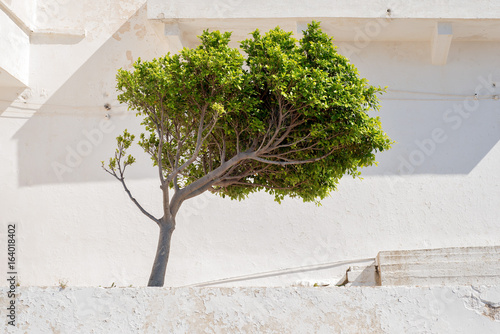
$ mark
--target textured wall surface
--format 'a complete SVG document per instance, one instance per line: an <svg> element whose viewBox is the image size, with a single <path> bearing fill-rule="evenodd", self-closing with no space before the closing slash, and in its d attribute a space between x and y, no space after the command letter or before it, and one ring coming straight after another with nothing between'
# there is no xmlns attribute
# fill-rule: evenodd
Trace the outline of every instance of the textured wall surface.
<svg viewBox="0 0 500 334"><path fill-rule="evenodd" d="M44 0L0 0L1 4L12 11L18 17L29 26L33 26L35 22L36 9L36 5L37 1L41 4L48 2ZM54 3L57 1L61 3L68 2L68 0L55 0L51 1Z"/></svg>
<svg viewBox="0 0 500 334"><path fill-rule="evenodd" d="M405 1L398 0L388 1L356 0L319 0L309 3L305 6L300 0L288 0L276 2L261 0L246 1L240 0L192 0L178 1L148 0L148 13L150 18L209 18L231 17L242 18L325 17L379 17L385 14L387 9L391 8L398 17L413 18L452 18L456 17L471 18L497 18L500 12L500 7L495 0L482 0L472 3L466 0L454 0L450 6L451 0L422 0L405 6Z"/></svg>
<svg viewBox="0 0 500 334"><path fill-rule="evenodd" d="M432 66L431 61L431 30L422 30L399 16L395 8L392 20L322 19L325 30L334 35L352 35L354 39L339 41L339 51L349 57L371 84L389 87L382 97L380 114L384 130L397 142L391 150L378 155L379 167L363 169L364 180L343 179L334 193L321 206L290 199L278 205L265 193L254 194L246 201L236 202L206 194L188 201L179 209L166 280L166 286L221 284L232 286L290 286L299 281L338 283L349 266L370 264L379 251L387 250L496 245L500 239L500 173L500 101L492 97L500 94L500 33L494 35L500 20L458 20L453 22L454 34L446 66ZM74 286L145 285L153 262L159 229L136 209L118 182L101 169L101 161L109 158L115 150L115 138L126 128L137 136L141 131L138 118L116 100L115 75L118 68L130 69L136 58L149 59L179 50L179 43L166 36L163 22L148 19L146 0L122 1L80 0L39 0L33 14L38 30L86 30L85 37L61 34L40 36L29 45L29 87L17 97L0 105L0 249L6 249L8 223L16 223L18 278L22 286L58 286L60 279ZM138 149L134 153L139 162L126 171L130 189L139 202L156 216L161 213L161 198L156 171L150 167L150 159ZM203 28L238 30L234 45L252 29L273 27L279 24L290 31L296 22L277 20L229 20L181 21L178 26L182 43L194 41ZM225 15L249 6L233 0L209 1ZM481 1L467 6L484 9L484 4L495 5L497 1ZM409 2L393 1L407 11L412 9ZM0 260L0 272L7 273L6 260ZM386 1L377 1L372 4L382 9ZM442 0L437 7L450 6L450 1ZM346 10L355 10L347 1L338 1L347 5ZM192 14L200 13L200 8L193 8Z"/></svg>
<svg viewBox="0 0 500 334"><path fill-rule="evenodd" d="M3 51L0 57L0 87L4 88L10 83L3 78L2 71L5 71L15 78L19 82L15 82L14 85L19 86L27 85L29 80L29 55L30 51L29 36L13 22L6 12L0 10L0 50L8 50L8 52ZM5 99L3 92L0 92L0 99Z"/></svg>
<svg viewBox="0 0 500 334"><path fill-rule="evenodd" d="M423 288L412 287L348 288L178 288L168 289L146 288L48 288L20 287L17 299L17 327L2 325L4 333L174 333L399 333L498 333L500 329L500 287L467 287L463 286ZM6 290L2 289L0 304L6 306Z"/></svg>

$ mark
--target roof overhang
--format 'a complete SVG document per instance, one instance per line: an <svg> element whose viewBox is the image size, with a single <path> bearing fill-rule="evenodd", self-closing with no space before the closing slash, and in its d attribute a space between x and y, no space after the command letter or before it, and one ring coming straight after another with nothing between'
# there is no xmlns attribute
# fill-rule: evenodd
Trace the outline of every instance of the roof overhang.
<svg viewBox="0 0 500 334"><path fill-rule="evenodd" d="M239 41L248 38L248 34L257 28L266 31L278 25L288 31L293 31L299 36L311 20L321 21L323 30L334 37L337 42L351 42L360 45L367 42L428 41L432 47L432 63L436 65L445 65L451 41L500 41L500 2L480 0L475 2L461 0L447 1L424 0L416 2L397 1L387 2L368 0L326 0L308 1L288 0L277 2L258 0L219 0L215 1L189 0L178 2L159 0L148 0L148 19L159 20L165 23L165 34L171 38L176 35L181 45L191 47L198 43L197 37L204 29L229 31L233 31L233 41Z"/></svg>

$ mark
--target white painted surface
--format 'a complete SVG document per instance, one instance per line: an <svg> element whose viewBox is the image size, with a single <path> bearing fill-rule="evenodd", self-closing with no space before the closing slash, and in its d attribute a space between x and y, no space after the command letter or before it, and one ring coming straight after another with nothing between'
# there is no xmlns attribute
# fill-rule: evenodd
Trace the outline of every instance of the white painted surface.
<svg viewBox="0 0 500 334"><path fill-rule="evenodd" d="M432 37L432 63L435 65L445 65L447 61L448 55L452 40L453 36L453 31L452 24L447 22L437 22L435 30Z"/></svg>
<svg viewBox="0 0 500 334"><path fill-rule="evenodd" d="M346 17L344 30L354 39L339 42L339 51L350 57L370 83L390 87L382 100L381 118L384 128L397 143L392 150L378 156L380 166L364 170L364 180L343 179L336 192L319 207L289 199L279 206L265 194L256 194L242 202L233 202L208 195L188 201L181 209L173 239L166 285L289 286L305 281L338 283L349 267L369 264L380 250L496 245L500 237L500 177L498 170L500 159L500 102L491 96L500 93L500 46L487 31L498 29L498 20L469 20L453 32L465 38L451 42L447 65L437 68L431 64L431 29L435 21L431 20L423 37L406 40L390 39L377 40L377 35L366 35L378 24L380 34L392 34L406 24L401 20L384 26L378 21L351 21ZM85 38L43 38L30 45L30 88L0 111L0 245L5 244L7 223L17 223L19 279L22 285L57 285L62 278L72 286L146 285L158 236L157 227L138 212L116 181L100 169L100 161L108 158L114 150L114 138L125 128L139 134L138 118L117 103L114 78L118 67L129 68L138 57L149 59L177 49L180 42L167 39L163 22L148 19L144 0L125 2L69 1L61 9L61 20L48 20L36 28L60 30L87 30ZM151 211L159 214L161 197L155 171L149 167L149 159L136 151L139 162L130 169L128 179L135 196ZM179 23L182 40L193 40L198 28L196 21ZM279 24L288 30L296 29L296 21L270 19L264 25L271 27ZM231 20L202 21L205 27L231 29ZM486 31L475 41L470 31ZM350 21L362 30L349 31ZM418 27L410 19L406 31ZM111 112L104 109L104 103L112 104ZM0 265L5 273L5 260ZM263 22L256 20L254 28Z"/></svg>
<svg viewBox="0 0 500 334"><path fill-rule="evenodd" d="M26 26L31 27L34 25L35 18L36 12L36 6L37 0L0 0L0 8L5 8L9 10L21 20ZM53 3L69 1L67 0L51 0ZM42 3L42 0L38 1Z"/></svg>
<svg viewBox="0 0 500 334"><path fill-rule="evenodd" d="M0 50L2 50L0 58L0 87L21 87L27 85L29 80L29 56L30 54L29 37L5 12L0 9ZM0 98L3 94L0 91Z"/></svg>
<svg viewBox="0 0 500 334"><path fill-rule="evenodd" d="M320 17L375 18L389 16L404 18L468 18L473 19L500 18L500 4L494 0L483 0L472 2L465 0L425 0L408 2L403 0L384 1L378 0L318 0L305 2L298 0L268 1L264 0L211 0L207 1L199 0L169 1L159 0L148 0L148 17L152 19L203 18L300 18ZM390 9L390 14L386 11Z"/></svg>
<svg viewBox="0 0 500 334"><path fill-rule="evenodd" d="M380 277L378 269L374 263L367 266L357 266L349 267L346 273L345 281L341 284L337 284L337 286L380 286Z"/></svg>
<svg viewBox="0 0 500 334"><path fill-rule="evenodd" d="M17 327L2 325L4 333L111 333L263 333L426 333L498 333L500 329L500 313L497 307L500 302L500 289L496 287L450 287L427 288L407 287L354 288L237 288L166 289L146 288L113 288L109 289L93 288L20 288L16 301L17 313ZM6 305L7 301L5 288L0 297L0 305Z"/></svg>
<svg viewBox="0 0 500 334"><path fill-rule="evenodd" d="M500 285L500 246L494 247L465 247L401 251L385 251L378 254L376 260L377 273L379 284L384 286L401 285L426 286L439 285Z"/></svg>

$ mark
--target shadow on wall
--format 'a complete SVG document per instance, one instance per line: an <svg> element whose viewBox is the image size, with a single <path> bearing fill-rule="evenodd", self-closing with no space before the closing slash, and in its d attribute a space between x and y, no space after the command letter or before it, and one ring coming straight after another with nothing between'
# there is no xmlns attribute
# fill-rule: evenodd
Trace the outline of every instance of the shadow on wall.
<svg viewBox="0 0 500 334"><path fill-rule="evenodd" d="M188 285L188 287L196 287L219 286L217 285L247 281L256 280L264 278L296 274L300 274L315 272L335 268L343 267L354 264L365 264L368 262L373 262L374 258L366 258L362 259L339 261L307 266L283 269L272 271L235 277ZM369 270L374 271L374 265L368 266ZM343 278L337 285L341 285L345 278ZM299 284L306 281L298 281ZM363 284L356 284L357 286L361 286Z"/></svg>
<svg viewBox="0 0 500 334"><path fill-rule="evenodd" d="M25 90L26 86L12 76L8 73L4 69L0 68L0 115L14 102L21 93Z"/></svg>
<svg viewBox="0 0 500 334"><path fill-rule="evenodd" d="M19 186L68 182L111 181L112 177L101 169L101 161L106 160L113 154L116 146L115 138L126 128L133 133L138 134L140 121L133 111L128 111L126 105L120 105L116 98L115 83L116 71L120 68L130 68L138 56L148 59L162 55L168 51L168 43L162 39L157 27L146 19L146 9L144 5L107 40L61 87L26 123L13 137L18 140ZM149 159L138 149L134 155L139 158L137 164L127 170L128 178L138 178L149 177L151 169Z"/></svg>
<svg viewBox="0 0 500 334"><path fill-rule="evenodd" d="M19 130L15 137L18 141L19 181L20 186L66 182L108 181L112 178L102 170L100 162L111 156L115 148L115 137L127 127L132 133L139 134L138 119L124 106L116 103L115 76L117 68L129 68L137 57L148 59L162 55L168 51L168 41L162 32L163 25L148 21L144 5L109 38L107 42L71 76L40 110ZM438 174L468 174L500 139L500 114L496 111L500 105L500 101L492 100L455 99L451 101L444 99L383 99L392 94L386 94L382 100L381 116L384 128L396 143L393 149L378 155L379 166L363 170L363 175ZM366 49L372 53L365 62L372 72L368 77L383 80L390 87L426 87L423 83L441 81L453 85L453 81L464 82L474 81L471 91L483 82L477 79L477 71L486 71L483 67L479 68L467 59L475 56L458 54L458 60L438 69L429 65L428 59L400 57L395 63L387 54L392 52L385 45ZM136 151L137 163L128 170L128 178L156 177L147 157ZM488 54L488 64L498 64L499 47ZM492 94L490 88L484 83L480 95ZM410 55L414 44L406 43L402 48ZM463 61L470 67L462 74ZM110 111L105 108L106 104L110 106Z"/></svg>
<svg viewBox="0 0 500 334"><path fill-rule="evenodd" d="M408 44L387 43L383 45L374 45L358 58L362 73L379 84L388 87L387 92L381 96L381 112L373 114L381 116L383 128L395 142L391 150L377 154L378 165L362 170L363 175L466 174L470 173L500 140L500 73L500 47L491 43L456 42L452 44L447 66L433 66L426 57L430 52L429 43L416 43ZM354 64L357 64L356 54L352 59ZM373 66L375 60L378 67ZM364 58L369 59L369 64Z"/></svg>
<svg viewBox="0 0 500 334"><path fill-rule="evenodd" d="M0 115L10 106L23 91L25 88L21 87L17 87L3 86L0 85Z"/></svg>
<svg viewBox="0 0 500 334"><path fill-rule="evenodd" d="M391 150L377 154L378 165L362 170L363 175L401 175L424 174L469 174L474 168L500 140L500 102L484 100L476 101L468 99L466 105L477 106L473 108L463 107L464 102L412 102L403 104L392 101L383 101L382 122L384 128L392 139L396 141Z"/></svg>

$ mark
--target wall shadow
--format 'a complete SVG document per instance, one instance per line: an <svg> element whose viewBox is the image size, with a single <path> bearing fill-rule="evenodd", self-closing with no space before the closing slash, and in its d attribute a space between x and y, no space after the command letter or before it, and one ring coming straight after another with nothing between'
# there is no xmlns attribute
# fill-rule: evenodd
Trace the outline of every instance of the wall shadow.
<svg viewBox="0 0 500 334"><path fill-rule="evenodd" d="M112 177L101 169L101 160L107 160L115 151L115 139L126 127L132 132L138 134L140 130L140 121L132 111L128 111L126 106L119 104L115 90L115 76L119 68L131 68L132 63L139 57L148 59L162 55L169 51L167 43L158 32L157 23L148 21L146 15L146 6L144 5L125 22L50 98L26 123L14 136L18 143L19 186L28 186L66 182L110 181ZM134 179L153 176L148 156L138 150L132 151L139 159L137 164L129 168L127 177Z"/></svg>
<svg viewBox="0 0 500 334"><path fill-rule="evenodd" d="M18 80L12 76L6 71L0 67L0 116L9 107L26 88L27 87Z"/></svg>
<svg viewBox="0 0 500 334"><path fill-rule="evenodd" d="M421 102L413 101L404 106L404 110L395 105L394 101L384 101L381 116L383 126L391 138L396 141L392 148L388 151L377 154L378 166L373 166L362 170L363 175L401 175L424 174L469 174L476 166L500 140L500 134L499 127L500 123L499 102L488 100L473 101L469 98L464 104L477 103L477 107L465 110L463 101L451 102Z"/></svg>
<svg viewBox="0 0 500 334"><path fill-rule="evenodd" d="M372 114L381 117L383 128L396 143L391 150L377 154L378 165L362 169L363 175L465 174L469 174L500 140L500 100L494 98L500 95L500 47L492 43L482 42L453 42L451 47L448 62L445 66L435 66L431 64L430 57L431 52L429 43L374 43L351 58L352 62L358 66L362 75L373 80L369 83L388 87L387 92L381 96L381 110ZM478 93L477 101L473 96Z"/></svg>
<svg viewBox="0 0 500 334"><path fill-rule="evenodd" d="M365 262L375 260L372 258L368 258L364 259L360 259L341 261L315 265L284 269L272 271L241 276L200 283L196 283L188 286L191 287L199 287L214 286L222 284L232 283L259 279L279 276L293 274L324 270L354 264L364 263Z"/></svg>
<svg viewBox="0 0 500 334"><path fill-rule="evenodd" d="M26 88L22 87L4 87L0 86L0 115L2 115L11 105L23 91Z"/></svg>
<svg viewBox="0 0 500 334"><path fill-rule="evenodd" d="M136 134L140 132L139 120L116 101L115 82L116 69L129 68L138 57L149 59L165 54L169 49L169 41L163 34L163 25L147 19L146 10L144 5L100 47L25 124L15 135L18 145L19 186L26 186L67 182L107 181L111 177L101 169L101 160L106 160L114 151L114 138L126 128ZM468 174L500 140L500 101L491 99L444 98L440 97L428 99L429 93L420 96L389 93L384 95L380 114L384 129L396 143L392 149L377 155L379 166L362 169L363 175ZM464 96L473 94L475 89L484 82L500 80L500 72L495 72L500 66L500 47L486 43L480 43L475 47L469 43L454 43L450 52L449 64L443 67L432 66L422 55L430 55L427 43L375 43L350 59L360 68L363 75L391 88L418 90L425 92L457 92ZM128 179L155 177L148 157L136 150L138 163L129 169ZM500 94L498 86L493 91L485 83L480 95ZM109 111L104 108L105 103L112 107ZM485 52L478 55L478 47Z"/></svg>

